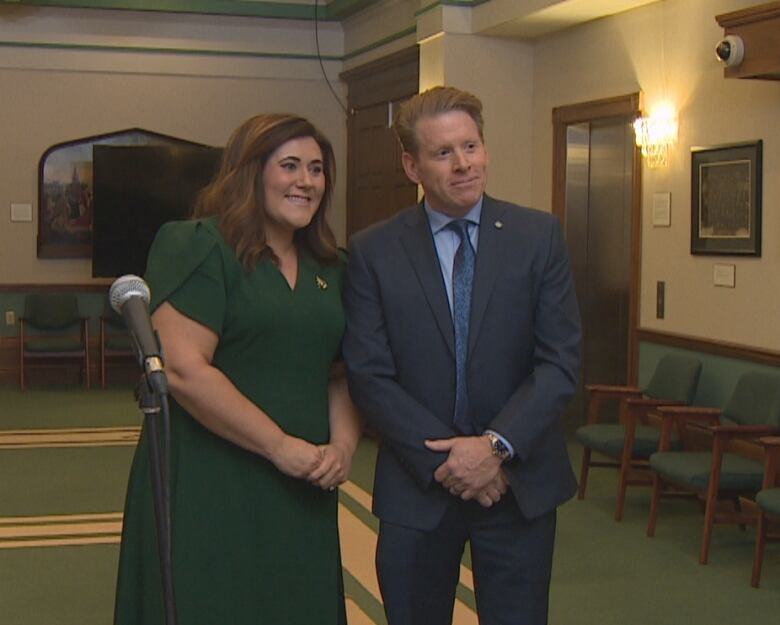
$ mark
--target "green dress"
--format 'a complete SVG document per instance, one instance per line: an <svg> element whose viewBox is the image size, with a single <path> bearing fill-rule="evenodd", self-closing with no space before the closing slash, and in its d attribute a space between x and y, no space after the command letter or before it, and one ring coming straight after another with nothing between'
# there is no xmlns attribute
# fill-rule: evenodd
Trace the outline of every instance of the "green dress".
<svg viewBox="0 0 780 625"><path fill-rule="evenodd" d="M211 433L171 400L171 480L174 580L179 625L332 625L345 622L337 520L337 495L280 473L270 462ZM271 260L260 261L253 272L245 272L211 219L167 223L158 234L150 252L146 277L152 293L151 310L167 301L180 312L220 335L213 362L245 396L263 409L287 433L321 445L329 440L327 384L330 366L338 356L345 322L340 298L344 262L324 266L301 254L297 283L293 290ZM115 625L163 625L164 617L145 431L137 448L129 479L120 556L115 613Z"/></svg>

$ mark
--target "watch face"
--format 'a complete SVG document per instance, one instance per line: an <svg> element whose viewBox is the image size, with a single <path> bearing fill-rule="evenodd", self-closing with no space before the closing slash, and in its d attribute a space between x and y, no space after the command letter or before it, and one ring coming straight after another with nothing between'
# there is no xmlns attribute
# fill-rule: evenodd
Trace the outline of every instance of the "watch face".
<svg viewBox="0 0 780 625"><path fill-rule="evenodd" d="M493 454L501 459L505 459L509 457L509 450L499 438L493 435L490 438L492 449Z"/></svg>

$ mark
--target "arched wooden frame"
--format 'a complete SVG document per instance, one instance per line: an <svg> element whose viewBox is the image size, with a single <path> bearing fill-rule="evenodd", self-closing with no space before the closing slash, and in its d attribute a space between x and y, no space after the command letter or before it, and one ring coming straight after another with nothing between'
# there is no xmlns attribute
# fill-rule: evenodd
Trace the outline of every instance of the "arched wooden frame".
<svg viewBox="0 0 780 625"><path fill-rule="evenodd" d="M90 258L92 253L92 215L93 181L92 174L93 146L98 144L117 145L204 145L174 137L137 128L133 128L110 133L82 138L53 145L45 151L39 162L39 183L37 256L41 258Z"/></svg>

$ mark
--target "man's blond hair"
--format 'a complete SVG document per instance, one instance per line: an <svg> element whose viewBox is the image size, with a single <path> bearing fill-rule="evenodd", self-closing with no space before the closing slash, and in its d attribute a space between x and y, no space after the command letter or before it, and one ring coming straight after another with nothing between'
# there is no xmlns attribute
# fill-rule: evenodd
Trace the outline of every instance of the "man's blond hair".
<svg viewBox="0 0 780 625"><path fill-rule="evenodd" d="M396 112L393 125L404 151L416 156L419 149L416 133L416 124L422 117L433 117L453 111L462 111L466 113L474 120L479 133L480 139L484 140L483 133L482 102L471 93L452 87L437 86L416 95L401 104Z"/></svg>

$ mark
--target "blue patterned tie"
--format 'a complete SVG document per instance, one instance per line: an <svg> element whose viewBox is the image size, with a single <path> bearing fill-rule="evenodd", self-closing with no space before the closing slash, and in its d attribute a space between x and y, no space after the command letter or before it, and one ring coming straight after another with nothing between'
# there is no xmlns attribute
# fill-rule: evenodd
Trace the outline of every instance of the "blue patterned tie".
<svg viewBox="0 0 780 625"><path fill-rule="evenodd" d="M468 221L461 219L450 222L447 227L456 232L460 238L460 244L454 256L452 276L453 306L453 319L455 335L456 373L456 389L455 408L453 421L457 429L465 434L473 434L474 430L468 410L467 365L468 339L472 290L475 264L475 252L468 234Z"/></svg>

